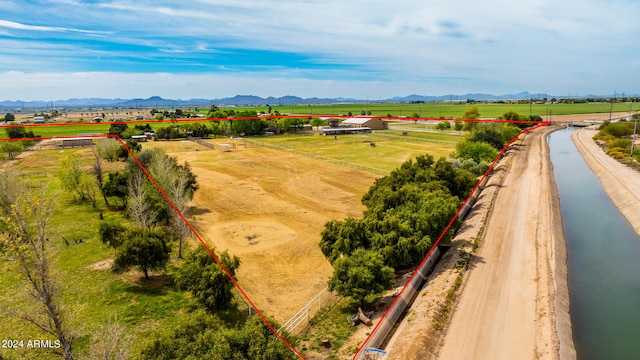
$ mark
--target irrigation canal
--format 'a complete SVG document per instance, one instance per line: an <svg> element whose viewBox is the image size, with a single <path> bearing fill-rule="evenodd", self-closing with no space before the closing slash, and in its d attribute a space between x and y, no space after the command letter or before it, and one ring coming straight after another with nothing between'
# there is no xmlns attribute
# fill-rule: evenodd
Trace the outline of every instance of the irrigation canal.
<svg viewBox="0 0 640 360"><path fill-rule="evenodd" d="M553 132L549 137L550 152L560 199L564 233L567 244L568 258L568 280L571 304L570 309L573 336L578 357L582 360L599 359L638 359L640 355L640 238L607 196L600 182L586 164L570 138L574 128Z"/></svg>

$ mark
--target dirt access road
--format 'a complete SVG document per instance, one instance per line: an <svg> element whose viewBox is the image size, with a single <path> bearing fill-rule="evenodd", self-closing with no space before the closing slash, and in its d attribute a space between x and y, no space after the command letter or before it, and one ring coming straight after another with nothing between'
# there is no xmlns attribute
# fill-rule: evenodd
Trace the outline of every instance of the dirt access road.
<svg viewBox="0 0 640 360"><path fill-rule="evenodd" d="M441 359L542 359L575 358L568 312L568 292L566 282L566 248L564 243L557 191L555 186L546 138L551 129L533 131L511 150L505 176L496 197L479 249L471 261L459 300L437 357Z"/></svg>

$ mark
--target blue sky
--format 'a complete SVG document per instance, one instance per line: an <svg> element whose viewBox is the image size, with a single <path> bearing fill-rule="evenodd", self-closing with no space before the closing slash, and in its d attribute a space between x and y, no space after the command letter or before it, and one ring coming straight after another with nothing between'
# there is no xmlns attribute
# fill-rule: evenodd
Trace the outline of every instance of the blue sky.
<svg viewBox="0 0 640 360"><path fill-rule="evenodd" d="M461 0L281 0L112 0L0 0L0 100L53 100L84 97L125 98L159 96L177 99L225 97L243 93L262 96L351 97L373 100L411 94L434 95L474 93L478 92L500 94L528 91L559 95L627 93L640 94L640 21L640 2L635 0L487 0L483 1Z"/></svg>

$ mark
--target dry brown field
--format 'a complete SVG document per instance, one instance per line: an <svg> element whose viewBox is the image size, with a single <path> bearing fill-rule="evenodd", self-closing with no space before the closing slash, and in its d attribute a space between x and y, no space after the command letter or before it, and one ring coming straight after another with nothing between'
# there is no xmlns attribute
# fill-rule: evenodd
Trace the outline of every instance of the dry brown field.
<svg viewBox="0 0 640 360"><path fill-rule="evenodd" d="M309 299L326 287L333 268L318 249L320 234L326 222L332 219L342 219L349 216L359 217L364 209L359 200L376 179L375 175L326 162L267 148L245 148L240 145L231 151L212 150L190 141L152 142L144 144L144 148L162 147L169 154L189 163L197 177L199 188L193 201L194 215L190 220L202 238L219 251L227 250L242 259L237 275L240 285L260 310L282 323L307 303ZM219 139L210 141L215 144L225 143L229 140Z"/></svg>

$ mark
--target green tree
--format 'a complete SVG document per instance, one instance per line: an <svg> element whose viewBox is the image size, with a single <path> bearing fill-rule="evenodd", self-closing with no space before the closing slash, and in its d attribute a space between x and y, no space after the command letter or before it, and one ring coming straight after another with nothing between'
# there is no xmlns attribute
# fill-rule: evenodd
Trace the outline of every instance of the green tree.
<svg viewBox="0 0 640 360"><path fill-rule="evenodd" d="M169 260L169 256L171 249L166 234L155 232L145 229L135 229L126 231L122 236L119 246L116 247L116 254L114 264L117 268L126 269L136 265L144 274L145 278L149 280L149 271L164 269Z"/></svg>
<svg viewBox="0 0 640 360"><path fill-rule="evenodd" d="M488 144L500 151L504 146L506 142L503 135L502 131L491 125L486 126L477 126L473 129L471 134L468 138L468 141L475 142L483 142ZM516 132L517 134L520 130L516 128Z"/></svg>
<svg viewBox="0 0 640 360"><path fill-rule="evenodd" d="M124 239L127 232L127 228L122 225L117 223L101 222L98 231L101 242L108 246L114 248L118 248L122 243Z"/></svg>
<svg viewBox="0 0 640 360"><path fill-rule="evenodd" d="M313 118L311 121L311 125L316 128L316 132L321 125L322 127L323 121L321 119L317 118Z"/></svg>
<svg viewBox="0 0 640 360"><path fill-rule="evenodd" d="M457 120L455 121L454 122L454 130L457 131L461 131L463 129L464 125L465 124L461 121Z"/></svg>
<svg viewBox="0 0 640 360"><path fill-rule="evenodd" d="M462 118L468 120L475 120L479 119L480 115L478 108L475 106L472 107L467 109L464 111Z"/></svg>
<svg viewBox="0 0 640 360"><path fill-rule="evenodd" d="M24 147L22 143L23 142L15 141L4 141L0 146L0 151L3 153L7 154L9 160L11 160L15 159L18 155L24 151Z"/></svg>
<svg viewBox="0 0 640 360"><path fill-rule="evenodd" d="M456 146L456 157L464 159L473 159L477 163L484 161L488 162L492 162L497 156L497 150L489 144L482 142L476 142L465 140L466 141L459 142Z"/></svg>
<svg viewBox="0 0 640 360"><path fill-rule="evenodd" d="M478 108L475 106L472 107L467 109L463 114L462 118L465 120L477 120L480 118L480 114ZM476 122L472 121L467 121L464 125L462 130L467 131L468 131L474 128L476 124Z"/></svg>
<svg viewBox="0 0 640 360"><path fill-rule="evenodd" d="M9 113L7 113L4 117L4 121L8 123L8 122L12 122L15 121L15 116L13 114Z"/></svg>
<svg viewBox="0 0 640 360"><path fill-rule="evenodd" d="M141 351L141 359L166 360L174 359L211 360L236 360L241 359L264 360L293 360L299 358L291 350L272 333L259 316L252 316L238 328L227 328L222 320L215 315L208 314L203 311L197 311L187 316L174 330L161 332Z"/></svg>
<svg viewBox="0 0 640 360"><path fill-rule="evenodd" d="M121 134L127 130L128 129L128 125L126 124L111 124L110 129L109 127L108 133L111 134L117 135L121 137Z"/></svg>
<svg viewBox="0 0 640 360"><path fill-rule="evenodd" d="M116 197L120 199L124 205L126 204L126 200L128 193L128 175L124 172L118 171L114 172L108 173L107 179L103 186L102 190L104 195L110 197Z"/></svg>
<svg viewBox="0 0 640 360"><path fill-rule="evenodd" d="M80 168L80 155L76 154L72 154L66 159L61 162L61 167L58 174L63 188L74 195L75 200L78 195L78 200L82 201L87 199L91 199L91 195L95 193L95 182L92 181L87 172ZM95 205L95 198L93 198L94 203Z"/></svg>
<svg viewBox="0 0 640 360"><path fill-rule="evenodd" d="M443 130L441 131L447 130L451 128L451 126L450 122L446 121L444 121L439 123L438 123L435 128L438 130Z"/></svg>
<svg viewBox="0 0 640 360"><path fill-rule="evenodd" d="M178 289L191 292L196 299L208 309L212 311L228 309L234 296L234 285L230 280L227 275L204 247L200 246L187 255L183 264L175 273L175 283ZM215 256L217 256L230 275L235 278L235 273L240 264L240 259L236 256L230 256L227 251Z"/></svg>
<svg viewBox="0 0 640 360"><path fill-rule="evenodd" d="M361 249L357 249L349 256L343 256L336 260L334 264L334 272L329 282L329 288L341 295L350 297L363 306L367 297L371 295L377 294L392 287L394 279L394 270L384 264L382 256L374 251Z"/></svg>
<svg viewBox="0 0 640 360"><path fill-rule="evenodd" d="M503 114L503 119L508 120L520 120L520 116L517 112L513 111L509 111Z"/></svg>
<svg viewBox="0 0 640 360"><path fill-rule="evenodd" d="M321 235L320 248L323 253L332 264L342 255L349 255L354 251L360 248L370 248L370 240L371 235L367 223L362 220L349 217L343 221L332 220L326 223Z"/></svg>
<svg viewBox="0 0 640 360"><path fill-rule="evenodd" d="M18 125L13 125L6 128L5 129L8 137L12 139L32 139L36 137L32 131L27 131L24 126ZM35 144L35 140L22 140L21 142L24 148L29 148Z"/></svg>

